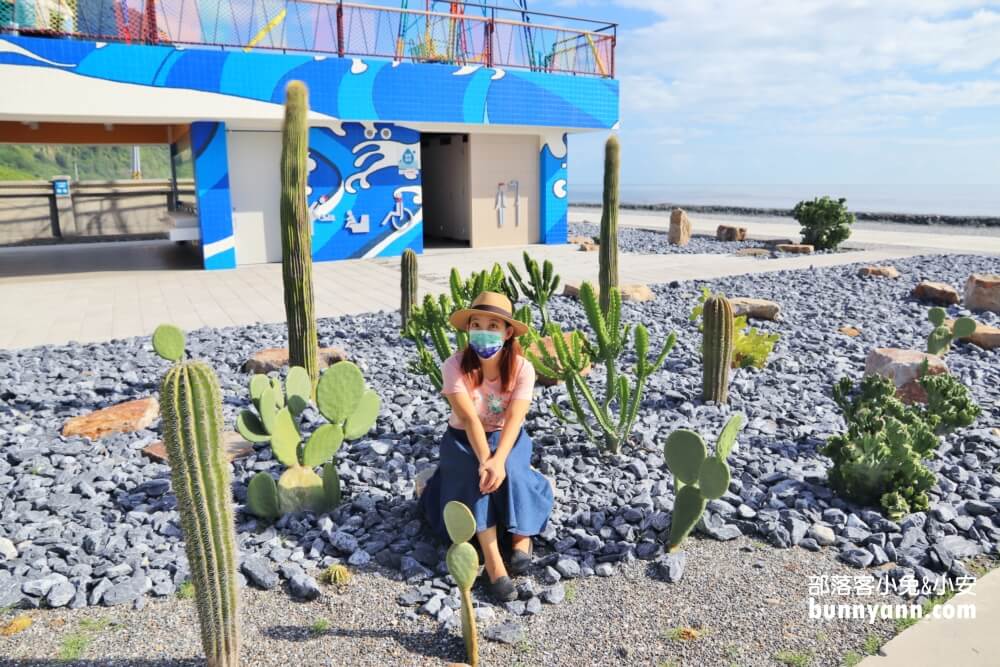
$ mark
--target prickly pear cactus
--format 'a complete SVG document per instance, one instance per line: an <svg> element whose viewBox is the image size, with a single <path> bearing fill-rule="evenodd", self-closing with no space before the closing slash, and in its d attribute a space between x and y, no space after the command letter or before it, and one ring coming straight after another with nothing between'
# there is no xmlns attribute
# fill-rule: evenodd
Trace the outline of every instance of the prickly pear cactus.
<svg viewBox="0 0 1000 667"><path fill-rule="evenodd" d="M947 312L942 307L933 307L928 313L928 319L935 327L928 338L927 347L928 353L941 356L949 351L954 340L969 337L975 332L977 325L974 319L967 317L961 317L955 320L950 328L946 323Z"/></svg>
<svg viewBox="0 0 1000 667"><path fill-rule="evenodd" d="M701 517L709 500L720 498L727 491L731 478L731 472L726 460L734 447L742 418L738 413L730 418L720 434L714 456L708 456L705 442L698 433L685 429L677 430L669 436L664 446L664 455L667 466L675 478L675 500L668 545L669 551L676 551L680 544L690 533Z"/></svg>
<svg viewBox="0 0 1000 667"><path fill-rule="evenodd" d="M474 547L469 542L476 533L476 521L468 507L461 502L453 501L446 504L443 514L446 528L454 544L447 550L446 561L449 572L460 588L462 605L461 612L463 638L465 642L469 664L473 667L478 666L478 637L471 594L471 590L479 571L478 555Z"/></svg>
<svg viewBox="0 0 1000 667"><path fill-rule="evenodd" d="M270 442L273 455L288 468L275 483L271 475L263 471L253 477L247 490L247 509L260 518L272 520L288 513L306 510L321 512L337 507L341 499L341 485L334 459L344 440L352 440L364 436L375 423L380 407L380 399L375 392L367 388L360 369L351 362L344 361L336 364L321 375L316 391L316 400L320 413L331 422L320 426L303 442L297 418L310 403L312 383L306 370L298 366L290 369L283 389L280 380L257 374L250 381L251 400L257 411L243 410L237 420L237 429L244 438L252 442ZM322 465L322 476L313 470Z"/></svg>

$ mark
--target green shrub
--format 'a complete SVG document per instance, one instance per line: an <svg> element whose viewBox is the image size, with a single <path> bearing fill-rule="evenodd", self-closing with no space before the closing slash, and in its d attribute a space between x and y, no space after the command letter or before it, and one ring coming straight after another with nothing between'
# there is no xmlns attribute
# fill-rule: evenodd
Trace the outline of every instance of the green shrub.
<svg viewBox="0 0 1000 667"><path fill-rule="evenodd" d="M748 318L745 314L734 318L734 346L732 368L763 368L775 345L780 338L780 334L764 332L748 324ZM705 302L712 292L704 286L698 302L689 317L689 321L696 321L702 316ZM698 329L702 328L701 322Z"/></svg>
<svg viewBox="0 0 1000 667"><path fill-rule="evenodd" d="M817 249L835 249L851 235L850 227L855 221L855 215L847 210L844 197L836 200L826 196L808 201L799 201L792 210L793 216L801 225L802 242L813 246Z"/></svg>
<svg viewBox="0 0 1000 667"><path fill-rule="evenodd" d="M939 443L938 434L971 424L979 414L979 408L972 400L967 388L954 378L946 375L922 376L919 381L930 397L927 406L907 406L898 399L893 381L876 375L863 378L857 393L850 378L843 378L833 388L833 398L843 412L848 428L846 433L830 437L821 452L834 461L828 477L832 488L839 494L853 501L868 505L880 504L890 518L895 520L910 512L926 510L928 506L927 490L935 483L935 476L921 461L933 457Z"/></svg>

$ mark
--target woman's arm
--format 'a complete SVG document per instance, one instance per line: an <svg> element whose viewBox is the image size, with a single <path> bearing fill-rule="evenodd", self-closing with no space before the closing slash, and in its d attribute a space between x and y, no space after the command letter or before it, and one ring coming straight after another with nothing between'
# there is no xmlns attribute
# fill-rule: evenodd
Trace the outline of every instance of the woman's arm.
<svg viewBox="0 0 1000 667"><path fill-rule="evenodd" d="M531 401L527 399L510 400L505 416L505 419L497 449L486 463L484 467L490 472L488 483L482 493L492 493L498 489L506 477L505 462L516 442L530 406Z"/></svg>
<svg viewBox="0 0 1000 667"><path fill-rule="evenodd" d="M484 428L471 398L468 393L445 394L454 413L462 424L474 453L480 464L488 460L491 454Z"/></svg>

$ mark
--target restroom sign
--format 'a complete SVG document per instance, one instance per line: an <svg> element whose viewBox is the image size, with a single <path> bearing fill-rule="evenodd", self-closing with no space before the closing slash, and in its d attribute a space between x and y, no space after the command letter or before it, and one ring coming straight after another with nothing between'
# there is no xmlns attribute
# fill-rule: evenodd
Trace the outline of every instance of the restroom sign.
<svg viewBox="0 0 1000 667"><path fill-rule="evenodd" d="M398 169L399 173L410 179L416 178L419 168L419 160L416 151L410 148L406 148L401 155L398 165Z"/></svg>
<svg viewBox="0 0 1000 667"><path fill-rule="evenodd" d="M57 178L52 180L53 190L53 194L57 197L66 197L70 196L70 187L68 178Z"/></svg>

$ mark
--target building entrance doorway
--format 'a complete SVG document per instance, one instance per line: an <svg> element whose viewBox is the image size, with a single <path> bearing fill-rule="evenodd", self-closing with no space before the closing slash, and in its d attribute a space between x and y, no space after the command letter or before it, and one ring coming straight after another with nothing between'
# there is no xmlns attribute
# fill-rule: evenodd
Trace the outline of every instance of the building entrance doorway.
<svg viewBox="0 0 1000 667"><path fill-rule="evenodd" d="M421 152L424 248L449 247L466 247L470 245L471 229L470 166L469 135L449 133L421 133Z"/></svg>

